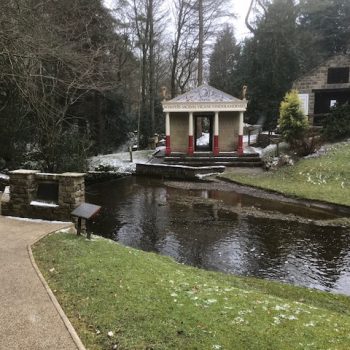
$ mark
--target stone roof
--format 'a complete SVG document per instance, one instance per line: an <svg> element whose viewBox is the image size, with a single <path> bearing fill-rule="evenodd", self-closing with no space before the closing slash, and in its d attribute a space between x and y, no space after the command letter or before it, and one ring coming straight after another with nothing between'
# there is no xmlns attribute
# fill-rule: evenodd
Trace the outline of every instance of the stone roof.
<svg viewBox="0 0 350 350"><path fill-rule="evenodd" d="M217 112L232 111L244 112L247 107L247 101L239 99L223 92L208 85L204 84L182 95L175 97L174 99L162 102L164 112Z"/></svg>
<svg viewBox="0 0 350 350"><path fill-rule="evenodd" d="M219 90L206 84L204 84L186 93L176 97L168 102L240 102L243 101Z"/></svg>

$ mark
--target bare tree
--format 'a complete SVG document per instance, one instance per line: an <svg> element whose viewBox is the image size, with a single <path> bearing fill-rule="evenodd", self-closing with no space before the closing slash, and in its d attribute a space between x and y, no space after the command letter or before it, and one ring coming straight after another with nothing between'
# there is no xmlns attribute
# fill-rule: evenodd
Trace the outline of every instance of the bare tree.
<svg viewBox="0 0 350 350"><path fill-rule="evenodd" d="M88 96L95 97L113 89L118 83L118 78L112 72L110 67L118 64L118 57L114 54L120 43L114 32L114 19L107 14L99 1L87 5L78 0L73 1L63 1L58 4L50 1L19 1L9 2L4 9L0 40L0 59L7 64L3 74L10 80L17 90L23 104L27 106L27 112L35 126L33 130L33 147L44 162L44 167L51 172L57 170L59 154L63 152L61 146L68 131L72 131L79 123L79 116L72 111ZM100 110L100 99L96 97L96 120L99 127L99 139L103 140L104 119ZM103 35L96 31L105 28ZM75 142L81 141L76 138Z"/></svg>
<svg viewBox="0 0 350 350"><path fill-rule="evenodd" d="M257 0L251 0L251 2L247 13L245 19L245 23L250 32L254 34L256 33L256 29L250 24L249 19L252 13L254 12L258 12L258 5L263 11L265 15L267 11L266 5L267 7L267 1Z"/></svg>
<svg viewBox="0 0 350 350"><path fill-rule="evenodd" d="M133 22L137 39L137 47L139 48L141 55L141 81L140 88L141 92L140 105L140 118L142 118L141 122L146 125L148 124L145 118L148 114L150 123L148 133L146 129L143 134L153 135L155 131L155 95L156 97L155 82L156 58L155 49L156 45L159 40L161 34L163 22L166 15L162 10L162 5L165 0L143 0L139 1L133 0L133 15L130 20Z"/></svg>
<svg viewBox="0 0 350 350"><path fill-rule="evenodd" d="M198 29L199 27L198 34L198 85L204 84L203 83L203 60L204 40L204 17L203 0L198 0Z"/></svg>
<svg viewBox="0 0 350 350"><path fill-rule="evenodd" d="M175 27L174 38L171 47L171 77L170 81L171 91L171 97L175 97L179 89L182 92L185 88L190 78L194 71L194 62L197 56L197 51L196 44L198 36L195 17L196 16L195 1L187 0L174 0L173 15L175 22Z"/></svg>

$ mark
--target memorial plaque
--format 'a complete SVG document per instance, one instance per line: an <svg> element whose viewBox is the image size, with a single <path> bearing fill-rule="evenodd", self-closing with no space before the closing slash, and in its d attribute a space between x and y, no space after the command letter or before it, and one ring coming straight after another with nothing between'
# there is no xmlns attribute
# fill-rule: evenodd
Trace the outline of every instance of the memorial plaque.
<svg viewBox="0 0 350 350"><path fill-rule="evenodd" d="M100 211L101 207L97 205L87 203L83 203L80 205L72 211L71 215L78 218L87 219L87 220L91 218L95 215Z"/></svg>
<svg viewBox="0 0 350 350"><path fill-rule="evenodd" d="M309 95L307 94L298 94L299 98L301 102L301 108L303 112L305 115L309 115Z"/></svg>

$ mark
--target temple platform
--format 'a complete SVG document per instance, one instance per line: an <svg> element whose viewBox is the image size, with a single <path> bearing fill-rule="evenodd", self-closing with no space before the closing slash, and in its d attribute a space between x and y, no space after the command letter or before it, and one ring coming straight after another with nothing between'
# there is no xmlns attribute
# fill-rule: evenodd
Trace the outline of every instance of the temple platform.
<svg viewBox="0 0 350 350"><path fill-rule="evenodd" d="M262 162L259 153L245 153L239 156L236 152L221 152L218 156L214 156L212 152L198 152L190 156L186 154L182 153L172 153L171 156L164 156L164 164L175 165L182 165L194 167L219 166L232 167L262 167Z"/></svg>

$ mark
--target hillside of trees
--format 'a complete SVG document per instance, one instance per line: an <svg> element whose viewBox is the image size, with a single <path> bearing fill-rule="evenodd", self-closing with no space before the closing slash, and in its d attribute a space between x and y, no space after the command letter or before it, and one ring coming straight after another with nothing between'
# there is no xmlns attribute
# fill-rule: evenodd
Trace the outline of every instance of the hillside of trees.
<svg viewBox="0 0 350 350"><path fill-rule="evenodd" d="M161 91L164 86L169 99L205 81L216 87L240 98L243 84L248 86L249 109L246 116L249 123L262 123L267 130L275 127L281 100L296 78L330 55L347 52L350 38L350 4L348 0L268 0L252 1L246 22L251 34L242 42L237 41L233 24L234 0L116 0L106 3L100 0L11 0L3 3L0 15L0 168L12 169L19 166L34 167L51 172L84 170L86 158L91 155L116 151L127 139L130 132L137 130L139 147L145 147L149 137L156 133L164 134L164 121L161 104Z"/></svg>

